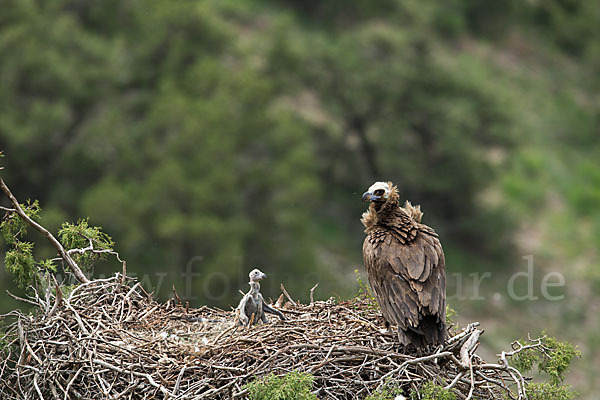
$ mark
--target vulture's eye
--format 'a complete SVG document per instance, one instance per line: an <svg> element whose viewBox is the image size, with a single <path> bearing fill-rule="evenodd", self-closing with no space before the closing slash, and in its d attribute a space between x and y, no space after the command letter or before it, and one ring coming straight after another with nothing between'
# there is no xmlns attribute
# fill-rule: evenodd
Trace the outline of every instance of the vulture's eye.
<svg viewBox="0 0 600 400"><path fill-rule="evenodd" d="M378 196L382 196L384 194L384 190L382 189L378 189L374 191L374 195Z"/></svg>

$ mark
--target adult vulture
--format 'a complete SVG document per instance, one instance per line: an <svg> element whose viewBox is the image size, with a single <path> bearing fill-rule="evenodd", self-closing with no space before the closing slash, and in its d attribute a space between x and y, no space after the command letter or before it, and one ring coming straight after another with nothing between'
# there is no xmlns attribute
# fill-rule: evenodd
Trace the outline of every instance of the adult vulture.
<svg viewBox="0 0 600 400"><path fill-rule="evenodd" d="M402 344L422 348L443 343L446 337L445 316L446 312L445 289L446 282L444 254L438 236L432 228L420 223L422 215L419 206L414 207L407 201L404 207L400 206L397 188L390 182L375 182L362 197L363 201L371 201L367 211L363 213L361 221L365 227L366 237L363 244L363 258L369 281L382 312L387 328L391 324L398 326L398 336Z"/></svg>

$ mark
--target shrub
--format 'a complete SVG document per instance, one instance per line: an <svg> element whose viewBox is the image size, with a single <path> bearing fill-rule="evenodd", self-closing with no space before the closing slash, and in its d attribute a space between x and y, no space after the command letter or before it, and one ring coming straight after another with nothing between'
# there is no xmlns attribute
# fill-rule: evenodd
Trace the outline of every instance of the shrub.
<svg viewBox="0 0 600 400"><path fill-rule="evenodd" d="M449 390L447 390L431 381L427 381L421 386L418 391L411 391L409 399L413 400L456 400L456 395ZM402 389L393 385L393 383L387 383L383 388L365 398L365 400L394 400L398 397L404 399Z"/></svg>
<svg viewBox="0 0 600 400"><path fill-rule="evenodd" d="M572 391L569 385L560 386L552 383L528 383L525 389L527 396L529 400L570 400L575 398L578 394Z"/></svg>
<svg viewBox="0 0 600 400"><path fill-rule="evenodd" d="M447 390L442 387L437 385L433 382L429 381L422 385L418 392L412 390L410 397L411 400L456 400L456 395L449 390Z"/></svg>
<svg viewBox="0 0 600 400"><path fill-rule="evenodd" d="M551 384L558 385L563 382L565 373L568 369L571 362L574 357L580 357L581 353L573 344L566 342L559 342L555 337L543 337L542 342L544 351L532 348L521 351L512 357L511 365L523 372L530 372L536 364L539 371L548 375ZM527 344L523 341L519 341L522 346Z"/></svg>
<svg viewBox="0 0 600 400"><path fill-rule="evenodd" d="M278 376L272 373L259 380L256 380L246 385L250 400L317 400L317 396L311 392L311 390L314 378L311 374L294 371L282 376Z"/></svg>

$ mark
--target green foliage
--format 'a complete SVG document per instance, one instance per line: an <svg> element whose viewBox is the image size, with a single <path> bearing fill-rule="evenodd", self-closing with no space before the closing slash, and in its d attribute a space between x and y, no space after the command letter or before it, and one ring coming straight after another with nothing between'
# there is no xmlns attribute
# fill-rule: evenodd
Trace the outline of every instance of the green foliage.
<svg viewBox="0 0 600 400"><path fill-rule="evenodd" d="M444 388L431 381L428 381L421 385L417 391L411 390L409 397L412 400L457 400L456 396L452 391L444 389ZM387 382L381 389L365 398L365 400L394 400L399 395L403 395L404 391L401 388L394 386L393 382Z"/></svg>
<svg viewBox="0 0 600 400"><path fill-rule="evenodd" d="M33 257L33 250L34 244L29 242L15 241L11 250L7 251L4 259L5 267L10 274L12 275L19 287L25 287L32 283L36 271L35 268L35 261Z"/></svg>
<svg viewBox="0 0 600 400"><path fill-rule="evenodd" d="M533 368L536 362L539 362L540 358L540 354L536 349L530 348L531 349L526 349L518 353L512 357L511 364L513 366L523 373L530 372ZM525 345L525 341L520 341L521 345Z"/></svg>
<svg viewBox="0 0 600 400"><path fill-rule="evenodd" d="M52 272L56 272L56 265L53 259L46 259L45 260L41 260L38 264L41 269L44 270Z"/></svg>
<svg viewBox="0 0 600 400"><path fill-rule="evenodd" d="M41 283L39 279L49 272L53 273L58 270L54 260L50 258L36 261L34 257L34 243L23 241L27 233L28 224L15 213L8 213L0 225L0 231L5 241L9 246L4 258L5 268L12 276L19 287L23 288L36 283ZM93 245L94 250L112 250L114 243L110 237L102 231L100 227L89 226L87 220L79 220L77 224L64 223L58 233L61 243L66 250L75 249L82 249ZM72 257L83 270L88 269L92 267L95 261L106 259L107 254L93 252L89 250L81 254L73 253ZM22 208L29 217L36 222L40 221L41 209L37 200L32 202L28 201Z"/></svg>
<svg viewBox="0 0 600 400"><path fill-rule="evenodd" d="M80 215L94 216L128 251L129 264L154 273L167 264L184 266L198 255L203 261L193 267L202 274L223 273L230 285L215 281L211 286L226 305L233 287L246 283L240 270L258 262L280 273L327 274L328 266L317 255L330 250L330 242L342 243L343 262L350 265L358 252L351 244L363 233L356 220L362 207L354 194L381 177L399 182L402 196L423 204L426 220L444 236L466 248L477 242L477 252L505 251L511 220L480 201L481 192L493 184L506 165L490 154L511 155L526 128L515 110L524 108L490 59L447 47L448 32L453 38L490 25L499 26L517 11L514 5L477 6L476 2L451 1L446 5L391 1L377 2L285 2L289 7L270 7L268 2L186 2L154 1L145 6L129 0L111 3L111 7L60 0L50 4L10 1L5 4L0 55L8 83L0 88L0 99L5 104L0 123L7 153L7 175L17 177L22 193L38 193L49 209L72 219ZM340 228L316 239L312 233L327 223ZM530 185L524 181L517 192L524 198ZM595 196L585 195L585 204L592 204ZM303 294L306 288L288 288Z"/></svg>
<svg viewBox="0 0 600 400"><path fill-rule="evenodd" d="M581 357L581 353L573 344L566 342L558 342L554 337L549 337L544 341L544 345L550 350L550 354L543 356L538 366L539 370L545 372L550 378L550 382L554 384L558 384L564 381L564 375L569 368L571 362L574 357Z"/></svg>
<svg viewBox="0 0 600 400"><path fill-rule="evenodd" d="M444 389L442 386L436 385L434 382L430 381L425 383L419 388L418 392L412 391L410 397L411 400L457 400L456 395L452 391Z"/></svg>
<svg viewBox="0 0 600 400"><path fill-rule="evenodd" d="M189 2L153 1L145 5L128 0L111 3L111 7L60 0L50 5L9 1L4 7L4 15L13 15L1 27L0 56L10 84L0 86L0 101L8 103L0 118L0 131L7 132L7 153L20 155L8 158L7 172L23 171L22 191L42 193L40 200L66 213L69 220L83 214L94 217L126 248L129 262L151 276L168 265L178 265L181 271L172 274L178 280L189 263L192 271L214 279L193 279L191 290L200 302L227 306L237 288L245 284L249 265L265 265L275 286L286 280L290 291L305 294L316 279L324 291L332 290L328 271L318 271L310 222L312 211L317 208L321 191L310 127L301 119L280 107L281 93L269 75L259 68L261 56L254 47L260 40L239 41L235 21L247 21L252 27L254 14L235 2ZM29 172L40 159L47 163L37 175ZM312 278L305 281L288 278L301 273Z"/></svg>
<svg viewBox="0 0 600 400"><path fill-rule="evenodd" d="M256 380L246 385L248 391L248 395L251 400L316 400L317 396L311 393L311 388L314 380L313 376L307 373L303 373L298 371L294 371L282 376L278 376L271 374L259 380Z"/></svg>
<svg viewBox="0 0 600 400"><path fill-rule="evenodd" d="M27 235L27 223L15 213L7 213L0 226L1 235L8 246L4 259L5 268L13 277L19 287L25 287L33 282L36 271L36 263L33 254L34 244L21 240ZM41 209L37 200L32 202L28 200L25 204L20 205L25 214L30 217L33 221L39 222Z"/></svg>
<svg viewBox="0 0 600 400"><path fill-rule="evenodd" d="M327 182L335 182L342 188L356 187L358 169L361 182L369 183L383 176L400 184L401 195L423 205L423 210L429 210L427 222L442 230L449 225L458 231L453 240L466 247L476 242L478 251L482 251L482 243L490 245L483 250L505 256L510 245L504 241L508 220L479 203L477 196L496 177L499 170L487 155L491 148L502 152L511 150L515 143L512 109L507 104L504 91L491 89L494 73L472 59L457 63L440 63L434 53L431 37L426 34L430 16L426 11L421 19L417 19L404 31L397 31L392 24L376 23L360 25L342 31L330 38L308 36L303 46L290 35L273 47L270 61L273 73L284 74L285 82L294 82L299 88L298 101L300 105L307 90L317 98L317 106L327 121L315 117L312 107L295 106L293 112L313 122L319 153L324 155L321 161L321 172ZM329 197L336 204L354 208L345 191L329 191ZM460 174L441 174L440 171L460 171ZM477 224L476 220L487 220L488 224ZM346 145L352 139L353 146ZM326 154L338 154L330 158Z"/></svg>
<svg viewBox="0 0 600 400"><path fill-rule="evenodd" d="M522 372L530 372L536 364L538 370L548 375L551 385L558 385L564 381L564 375L568 370L573 358L577 357L581 357L581 353L573 344L566 342L560 342L552 337L544 337L542 341L543 349L531 348L522 351L513 356L510 364ZM521 345L525 346L526 341L520 341Z"/></svg>
<svg viewBox="0 0 600 400"><path fill-rule="evenodd" d="M64 223L58 233L60 241L63 246L66 250L75 249L81 249L86 248L92 245L94 250L112 250L115 245L110 236L103 232L101 227L93 226L89 226L88 219L81 219L76 224ZM72 257L83 270L91 268L96 261L106 259L107 253L96 253L91 251L87 251L82 254L73 253Z"/></svg>
<svg viewBox="0 0 600 400"><path fill-rule="evenodd" d="M570 400L576 398L579 394L571 390L570 386L566 385L560 386L553 383L532 383L527 384L525 388L526 393L529 400Z"/></svg>
<svg viewBox="0 0 600 400"><path fill-rule="evenodd" d="M11 213L6 216L0 225L0 231L6 243L10 245L14 243L27 234L27 229L28 225L15 213ZM32 202L28 200L25 204L20 205L26 215L30 217L33 221L38 222L40 218L40 209L38 201L36 200Z"/></svg>

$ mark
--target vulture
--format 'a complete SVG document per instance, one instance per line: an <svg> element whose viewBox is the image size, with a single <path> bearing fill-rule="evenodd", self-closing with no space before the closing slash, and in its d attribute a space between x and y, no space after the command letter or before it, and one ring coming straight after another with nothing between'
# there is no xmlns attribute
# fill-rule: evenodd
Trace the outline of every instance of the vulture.
<svg viewBox="0 0 600 400"><path fill-rule="evenodd" d="M238 316L238 325L246 326L256 324L260 319L264 324L268 322L265 313L269 313L277 315L281 320L285 320L284 315L279 311L267 305L260 291L260 284L259 282L268 276L258 269L254 269L249 274L249 279L250 291L244 295L237 308Z"/></svg>
<svg viewBox="0 0 600 400"><path fill-rule="evenodd" d="M391 325L397 325L399 341L406 346L412 345L418 349L444 343L446 337L445 316L446 312L445 273L445 262L443 250L437 235L433 229L421 223L422 213L419 206L414 206L407 201L404 207L400 206L397 187L391 182L375 182L362 197L363 201L371 201L368 210L362 214L361 222L365 227L366 237L363 244L363 258L369 282L379 305L387 328Z"/></svg>

